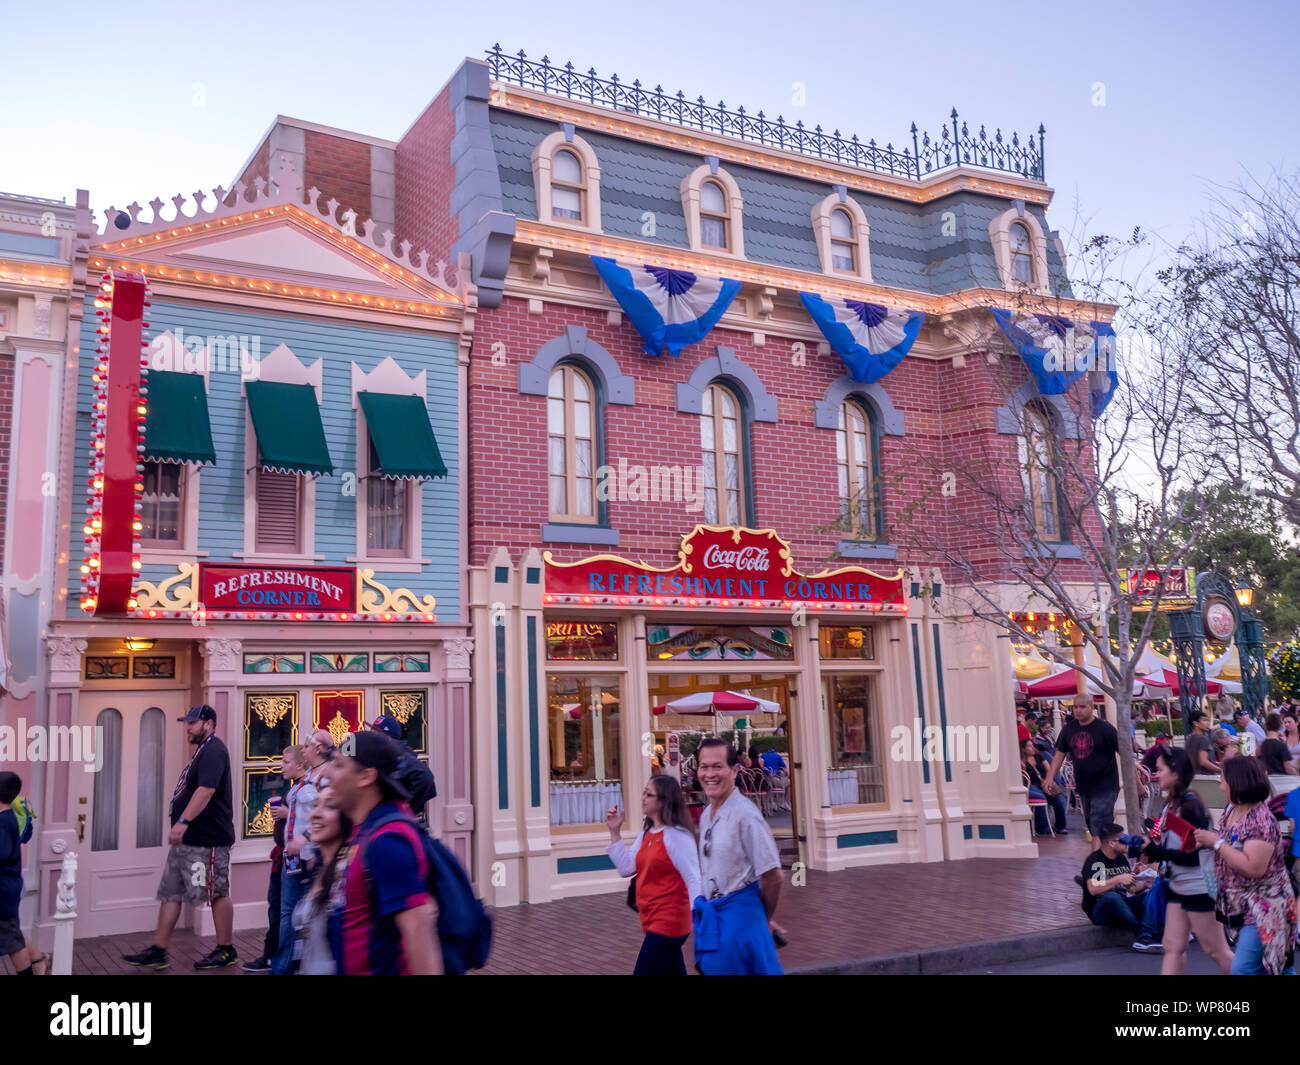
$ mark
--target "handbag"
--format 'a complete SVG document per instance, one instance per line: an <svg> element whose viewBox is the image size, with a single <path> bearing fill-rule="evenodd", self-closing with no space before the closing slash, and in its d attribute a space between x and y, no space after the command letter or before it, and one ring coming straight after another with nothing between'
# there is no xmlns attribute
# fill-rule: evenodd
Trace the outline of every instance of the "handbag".
<svg viewBox="0 0 1300 1065"><path fill-rule="evenodd" d="M636 877L635 874L630 878L626 898L627 905L634 911L638 911L636 896Z"/></svg>
<svg viewBox="0 0 1300 1065"><path fill-rule="evenodd" d="M1206 892L1211 899L1216 899L1218 894L1218 886L1214 864L1214 851L1208 848L1204 848L1198 851L1198 860L1206 888Z"/></svg>

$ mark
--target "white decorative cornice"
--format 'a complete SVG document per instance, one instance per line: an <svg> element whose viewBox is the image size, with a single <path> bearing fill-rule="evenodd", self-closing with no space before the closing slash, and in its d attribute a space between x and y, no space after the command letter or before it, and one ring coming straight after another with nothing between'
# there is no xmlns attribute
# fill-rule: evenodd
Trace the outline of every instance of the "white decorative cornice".
<svg viewBox="0 0 1300 1065"><path fill-rule="evenodd" d="M212 207L205 206L209 196L201 189L192 193L192 205L182 193L171 197L175 210L170 220L163 217L164 200L156 198L148 203L153 212L148 220L140 218L144 208L137 202L130 203L124 211L110 205L104 212L104 228L97 233L97 249L111 253L128 249L113 247L120 242L147 235L154 235L199 223L206 225L255 212L288 206L300 207L314 221L323 220L340 234L354 240L361 246L377 253L451 296L458 290L454 268L449 275L446 261L439 260L430 267L428 251L421 250L411 256L411 242L403 239L394 248L394 235L390 229L376 235L377 224L370 218L356 226L356 212L346 207L340 215L340 203L332 197L322 208L318 203L320 190L314 187L304 191L301 173L291 155L281 153L273 184L260 176L255 179L251 191L244 181L237 182L232 191L217 185L212 191Z"/></svg>

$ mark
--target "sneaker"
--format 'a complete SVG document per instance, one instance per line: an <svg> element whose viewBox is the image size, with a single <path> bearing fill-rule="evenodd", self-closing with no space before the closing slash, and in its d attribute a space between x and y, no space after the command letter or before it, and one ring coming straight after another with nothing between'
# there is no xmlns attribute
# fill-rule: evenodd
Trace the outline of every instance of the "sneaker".
<svg viewBox="0 0 1300 1065"><path fill-rule="evenodd" d="M155 945L151 945L142 951L134 954L123 955L123 960L130 965L160 970L168 968L170 963L167 951Z"/></svg>
<svg viewBox="0 0 1300 1065"><path fill-rule="evenodd" d="M251 972L269 972L271 969L271 962L264 954L255 959L244 963L241 967L244 971Z"/></svg>
<svg viewBox="0 0 1300 1065"><path fill-rule="evenodd" d="M1064 827L1056 829L1056 835L1063 836L1069 834L1069 829Z"/></svg>
<svg viewBox="0 0 1300 1065"><path fill-rule="evenodd" d="M1163 946L1161 942L1154 940L1148 936L1141 936L1132 945L1132 950L1145 953L1159 953L1163 951Z"/></svg>
<svg viewBox="0 0 1300 1065"><path fill-rule="evenodd" d="M194 963L194 968L198 970L214 969L225 967L235 964L238 960L237 952L232 948L215 947L209 954Z"/></svg>

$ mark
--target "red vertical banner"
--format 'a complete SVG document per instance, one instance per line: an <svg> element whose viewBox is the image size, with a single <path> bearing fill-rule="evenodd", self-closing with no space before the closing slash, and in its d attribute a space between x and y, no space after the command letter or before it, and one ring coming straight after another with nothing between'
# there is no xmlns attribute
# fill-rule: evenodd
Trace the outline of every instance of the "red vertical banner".
<svg viewBox="0 0 1300 1065"><path fill-rule="evenodd" d="M313 692L313 728L329 730L335 746L340 745L347 734L363 729L364 693L358 690L332 691L318 690Z"/></svg>
<svg viewBox="0 0 1300 1065"><path fill-rule="evenodd" d="M82 610L97 616L124 615L135 608L134 588L140 565L139 547L146 403L145 309L149 305L147 283L142 275L120 272L105 273L95 303L99 324L97 328L97 363L92 375L93 401L84 562L82 566Z"/></svg>

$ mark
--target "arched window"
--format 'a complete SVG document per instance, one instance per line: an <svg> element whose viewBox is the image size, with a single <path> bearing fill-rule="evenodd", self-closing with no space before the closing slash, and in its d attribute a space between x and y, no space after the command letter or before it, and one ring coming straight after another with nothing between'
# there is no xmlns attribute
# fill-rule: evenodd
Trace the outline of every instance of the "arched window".
<svg viewBox="0 0 1300 1065"><path fill-rule="evenodd" d="M595 152L585 140L570 131L561 130L544 137L534 148L531 159L538 220L543 223L552 223L599 232L601 223L600 184L600 167Z"/></svg>
<svg viewBox="0 0 1300 1065"><path fill-rule="evenodd" d="M140 723L137 796L136 848L161 847L163 840L162 834L164 807L164 766L166 731L165 714L160 708L154 707L143 712Z"/></svg>
<svg viewBox="0 0 1300 1065"><path fill-rule="evenodd" d="M553 217L569 219L580 223L585 221L584 201L585 197L585 186L582 163L574 152L563 148L555 152L552 158L551 191L551 212Z"/></svg>
<svg viewBox="0 0 1300 1065"><path fill-rule="evenodd" d="M730 216L726 206L726 194L722 187L715 181L706 181L701 185L700 200L700 223L701 245L706 248L729 249L729 226Z"/></svg>
<svg viewBox="0 0 1300 1065"><path fill-rule="evenodd" d="M596 461L595 391L587 374L571 364L560 364L550 374L548 393L548 455L550 520L558 522L595 524L598 520L594 488Z"/></svg>
<svg viewBox="0 0 1300 1065"><path fill-rule="evenodd" d="M1032 242L1028 229L1020 222L1010 225L1009 235L1011 258L1011 272L1013 280L1029 285L1035 284Z"/></svg>
<svg viewBox="0 0 1300 1065"><path fill-rule="evenodd" d="M117 850L119 846L119 824L121 804L122 740L123 721L121 713L113 708L105 708L98 713L95 723L102 757L102 767L94 774L91 840L92 852Z"/></svg>
<svg viewBox="0 0 1300 1065"><path fill-rule="evenodd" d="M1059 457L1054 419L1046 407L1037 402L1026 403L1023 409L1023 430L1019 440L1019 456L1027 506L1034 529L1043 540L1055 542L1062 539L1062 530L1059 491Z"/></svg>
<svg viewBox="0 0 1300 1065"><path fill-rule="evenodd" d="M832 269L857 274L858 270L857 237L856 224L847 211L835 208L830 216L831 255Z"/></svg>
<svg viewBox="0 0 1300 1065"><path fill-rule="evenodd" d="M734 393L721 384L710 384L704 392L701 422L701 440L704 475L704 518L706 524L740 526L749 524L746 501L743 435L744 431L742 407Z"/></svg>
<svg viewBox="0 0 1300 1065"><path fill-rule="evenodd" d="M837 467L842 521L847 539L862 541L880 539L883 525L880 512L877 442L878 438L876 420L869 406L856 399L849 399L840 406L837 436Z"/></svg>

